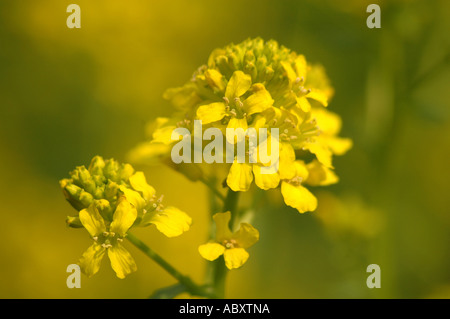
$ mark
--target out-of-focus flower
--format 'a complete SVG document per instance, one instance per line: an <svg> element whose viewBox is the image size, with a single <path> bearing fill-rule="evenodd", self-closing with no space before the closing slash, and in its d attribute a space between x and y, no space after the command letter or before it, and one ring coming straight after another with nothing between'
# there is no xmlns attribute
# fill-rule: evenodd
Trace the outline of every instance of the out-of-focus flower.
<svg viewBox="0 0 450 319"><path fill-rule="evenodd" d="M229 227L231 216L231 212L227 212L223 213L218 213L213 216L216 226L216 236L215 241L204 244L199 246L199 252L203 258L212 261L223 255L227 268L231 270L242 266L248 259L250 254L245 250L255 244L259 239L259 232L251 225L247 223L241 223L239 228L236 232L232 233Z"/></svg>
<svg viewBox="0 0 450 319"><path fill-rule="evenodd" d="M128 164L120 164L113 159L105 160L99 156L95 156L87 170L84 166L80 166L70 173L71 178L61 180L60 184L67 199L77 211L95 206L106 223L112 223L114 213L117 209L119 202L124 198L136 209L137 215L131 226L147 226L151 224L155 225L159 231L169 237L178 236L189 229L192 220L187 214L172 206L164 207L162 203L162 196L157 197L155 189L147 183L143 172L135 172L132 166ZM70 227L83 227L80 216L68 216L67 222Z"/></svg>
<svg viewBox="0 0 450 319"><path fill-rule="evenodd" d="M318 195L321 204L315 215L322 223L331 236L342 238L345 236L353 236L359 239L364 238L370 238L379 234L385 227L384 213L377 208L369 205L356 195L344 195L339 197L329 192L322 191Z"/></svg>

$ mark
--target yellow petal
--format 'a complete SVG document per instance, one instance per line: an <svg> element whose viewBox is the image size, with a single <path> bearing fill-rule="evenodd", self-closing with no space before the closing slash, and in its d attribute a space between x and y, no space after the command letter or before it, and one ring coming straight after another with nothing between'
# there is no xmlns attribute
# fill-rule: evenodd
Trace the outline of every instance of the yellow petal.
<svg viewBox="0 0 450 319"><path fill-rule="evenodd" d="M316 160L314 160L306 166L309 172L309 175L306 181L307 184L313 186L324 186L333 184L338 183L339 179L333 171L326 167Z"/></svg>
<svg viewBox="0 0 450 319"><path fill-rule="evenodd" d="M233 233L233 237L237 242L240 248L248 248L255 244L259 239L259 231L256 229L251 225L247 223L241 223L240 226L239 230L234 234Z"/></svg>
<svg viewBox="0 0 450 319"><path fill-rule="evenodd" d="M320 129L321 135L325 135L332 136L336 135L341 131L342 121L339 115L328 110L323 108L315 108L311 111L313 119L315 118Z"/></svg>
<svg viewBox="0 0 450 319"><path fill-rule="evenodd" d="M261 171L261 166L259 165L253 165L253 173L255 177L255 182L258 187L264 190L266 190L277 187L280 181L280 177L278 173L278 172L270 174L262 174Z"/></svg>
<svg viewBox="0 0 450 319"><path fill-rule="evenodd" d="M226 249L224 253L224 256L226 267L231 270L231 269L235 269L240 267L248 260L249 256L248 252L243 248L233 248L231 249Z"/></svg>
<svg viewBox="0 0 450 319"><path fill-rule="evenodd" d="M309 172L304 162L300 160L296 160L293 164L293 167L295 171L295 177L300 177L302 181L304 181L308 178Z"/></svg>
<svg viewBox="0 0 450 319"><path fill-rule="evenodd" d="M171 149L172 149L171 145L167 145L160 143L147 142L143 142L138 145L129 151L127 155L127 160L132 163L141 164L155 164L160 163L162 159L170 156Z"/></svg>
<svg viewBox="0 0 450 319"><path fill-rule="evenodd" d="M323 145L316 142L314 143L309 144L304 148L310 151L311 153L315 154L317 159L324 165L329 168L333 168L332 163L332 154L330 150L324 145Z"/></svg>
<svg viewBox="0 0 450 319"><path fill-rule="evenodd" d="M141 224L143 226L150 224L154 224L160 232L169 237L175 237L180 235L189 229L192 222L192 218L182 211L177 208L169 206L165 208L163 212L156 211L147 213L143 218Z"/></svg>
<svg viewBox="0 0 450 319"><path fill-rule="evenodd" d="M134 190L142 192L143 196L145 200L150 200L155 194L155 189L147 183L145 176L143 172L137 172L129 178L129 181Z"/></svg>
<svg viewBox="0 0 450 319"><path fill-rule="evenodd" d="M210 104L202 105L197 109L197 113L196 113L199 120L201 120L203 125L215 122L221 120L227 114L226 111L226 107L224 103L220 102L216 102Z"/></svg>
<svg viewBox="0 0 450 319"><path fill-rule="evenodd" d="M133 205L123 197L119 201L119 202L113 216L113 220L110 226L110 229L112 232L120 234L121 236L125 236L125 235L128 230L133 224L137 217L137 211L134 205Z"/></svg>
<svg viewBox="0 0 450 319"><path fill-rule="evenodd" d="M291 65L290 62L284 61L280 62L280 63L285 71L290 83L294 83L296 81L297 77L297 75Z"/></svg>
<svg viewBox="0 0 450 319"><path fill-rule="evenodd" d="M260 141L258 145L255 150L251 153L251 160L253 160L253 163L257 163L268 168L271 167L271 169L266 171L267 172L275 172L278 167L277 167L279 159L281 155L280 153L281 147L280 142L279 144L279 139L272 135L273 134L268 133L267 138L261 141L262 137L259 137ZM272 168L276 169L273 171L272 170Z"/></svg>
<svg viewBox="0 0 450 319"><path fill-rule="evenodd" d="M170 118L164 117L157 117L155 120L151 121L146 124L145 129L146 136L151 137L152 137L154 132L158 129L162 127L170 121Z"/></svg>
<svg viewBox="0 0 450 319"><path fill-rule="evenodd" d="M231 238L232 234L230 230L229 223L231 218L231 214L228 210L228 212L220 213L216 213L213 217L214 220L216 225L216 240L219 242L223 242L224 240L228 240Z"/></svg>
<svg viewBox="0 0 450 319"><path fill-rule="evenodd" d="M222 245L217 243L209 243L201 245L197 248L201 256L207 260L212 261L216 259L224 253L225 249L226 248Z"/></svg>
<svg viewBox="0 0 450 319"><path fill-rule="evenodd" d="M111 266L115 272L118 278L122 279L131 273L136 271L137 267L135 262L133 258L130 254L121 244L118 244L113 246L108 249L108 256L111 262Z"/></svg>
<svg viewBox="0 0 450 319"><path fill-rule="evenodd" d="M227 184L234 192L241 191L247 191L250 187L253 180L252 165L245 163L238 163L235 159L235 162L231 165L230 170L227 177Z"/></svg>
<svg viewBox="0 0 450 319"><path fill-rule="evenodd" d="M262 112L273 105L274 101L271 96L269 92L265 89L263 85L258 83L259 84L254 84L252 88L253 94L248 97L243 103L243 107L248 116L253 114Z"/></svg>
<svg viewBox="0 0 450 319"><path fill-rule="evenodd" d="M304 112L309 112L311 110L311 106L306 97L302 96L303 97L299 97L296 99L298 107Z"/></svg>
<svg viewBox="0 0 450 319"><path fill-rule="evenodd" d="M181 87L168 89L164 93L163 98L167 100L171 101L175 108L181 110L189 110L201 101L201 99L196 92L196 88L194 83L186 85Z"/></svg>
<svg viewBox="0 0 450 319"><path fill-rule="evenodd" d="M79 216L81 222L86 229L92 237L97 236L107 230L103 219L97 208L93 202L88 208L80 211Z"/></svg>
<svg viewBox="0 0 450 319"><path fill-rule="evenodd" d="M227 85L225 93L225 95L231 102L235 97L239 97L241 96L246 92L248 91L251 86L252 83L251 76L246 74L241 71L235 71L231 77Z"/></svg>
<svg viewBox="0 0 450 319"><path fill-rule="evenodd" d="M129 202L141 213L146 204L145 200L144 199L139 192L133 190L125 186L121 186L120 189L123 193L127 200Z"/></svg>
<svg viewBox="0 0 450 319"><path fill-rule="evenodd" d="M308 98L314 99L315 100L322 104L324 107L328 106L328 97L326 93L322 91L317 89L311 88L311 91L305 96Z"/></svg>
<svg viewBox="0 0 450 319"><path fill-rule="evenodd" d="M280 179L291 179L296 176L295 175L295 168L293 164L294 164L295 160L295 152L291 144L285 142L281 142L280 145L279 171Z"/></svg>
<svg viewBox="0 0 450 319"><path fill-rule="evenodd" d="M256 115L253 120L251 126L251 127L256 129L257 133L259 130L259 129L265 127L267 120L265 116L260 115Z"/></svg>
<svg viewBox="0 0 450 319"><path fill-rule="evenodd" d="M299 55L295 60L295 66L296 72L298 77L302 78L303 76L303 80L306 81L307 69L307 63L305 58L303 55Z"/></svg>
<svg viewBox="0 0 450 319"><path fill-rule="evenodd" d="M163 144L168 145L172 144L174 141L172 138L172 132L178 127L174 126L166 126L157 129L153 132L152 137L152 143L159 143Z"/></svg>
<svg viewBox="0 0 450 319"><path fill-rule="evenodd" d="M208 69L205 73L205 77L210 87L217 89L220 91L224 91L226 86L226 84L221 73L214 69Z"/></svg>
<svg viewBox="0 0 450 319"><path fill-rule="evenodd" d="M106 249L97 243L94 243L85 251L79 261L80 268L83 273L89 277L90 277L97 273L100 268L102 259L103 259Z"/></svg>
<svg viewBox="0 0 450 319"><path fill-rule="evenodd" d="M287 182L282 182L281 191L286 205L290 206L297 209L301 213L309 211L314 211L317 207L317 200L315 196L307 189L301 185L294 185Z"/></svg>
<svg viewBox="0 0 450 319"><path fill-rule="evenodd" d="M352 148L353 144L352 140L348 138L330 137L326 139L326 142L328 146L335 155L344 155L348 150Z"/></svg>
<svg viewBox="0 0 450 319"><path fill-rule="evenodd" d="M248 129L248 126L246 118L240 118L242 119L235 118L231 118L227 126L226 137L228 143L233 144L242 141L245 137L246 130Z"/></svg>

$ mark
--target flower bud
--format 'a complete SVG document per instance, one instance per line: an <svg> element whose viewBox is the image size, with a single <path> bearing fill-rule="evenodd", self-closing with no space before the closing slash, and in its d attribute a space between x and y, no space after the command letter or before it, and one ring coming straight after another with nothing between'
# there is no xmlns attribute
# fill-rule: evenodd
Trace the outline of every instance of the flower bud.
<svg viewBox="0 0 450 319"><path fill-rule="evenodd" d="M66 222L69 227L76 228L82 228L83 226L81 222L79 217L73 216L67 216L66 221Z"/></svg>
<svg viewBox="0 0 450 319"><path fill-rule="evenodd" d="M103 174L103 169L105 166L105 162L102 157L98 156L95 156L92 160L89 167L89 172L93 175L102 176Z"/></svg>

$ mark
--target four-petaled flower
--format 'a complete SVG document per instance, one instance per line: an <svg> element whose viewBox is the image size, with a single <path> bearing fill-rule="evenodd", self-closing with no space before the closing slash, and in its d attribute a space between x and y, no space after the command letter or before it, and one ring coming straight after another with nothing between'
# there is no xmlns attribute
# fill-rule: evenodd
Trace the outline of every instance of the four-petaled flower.
<svg viewBox="0 0 450 319"><path fill-rule="evenodd" d="M100 267L103 256L107 253L113 269L118 277L122 279L129 274L137 270L137 266L133 258L127 250L122 245L123 240L128 230L136 220L137 214L136 208L132 205L123 196L119 201L111 223L106 222L101 215L97 206L93 203L86 209L81 210L79 214L80 220L82 224L93 238L94 242L84 253L80 259L79 264L82 271L89 277L97 273Z"/></svg>
<svg viewBox="0 0 450 319"><path fill-rule="evenodd" d="M252 84L252 80L251 76L239 70L234 72L227 84L223 93L224 84L223 75L219 72L213 69L208 69L203 76L215 87L218 87L224 95L222 101L201 105L196 112L197 117L204 124L208 124L220 121L226 117L230 118L226 127L236 129L241 127L244 131L248 128L247 121L247 117L259 113L272 106L274 101L269 93L261 83ZM233 135L233 139L227 138L230 143L234 143L235 139ZM242 101L244 95L249 95ZM214 83L221 83L220 85Z"/></svg>
<svg viewBox="0 0 450 319"><path fill-rule="evenodd" d="M199 246L198 250L202 257L210 261L213 261L223 254L226 266L229 270L241 267L248 259L250 254L245 250L255 244L259 239L259 232L251 225L247 223L241 223L238 231L232 233L229 227L231 216L231 212L227 212L223 213L218 213L213 216L216 226L216 240Z"/></svg>

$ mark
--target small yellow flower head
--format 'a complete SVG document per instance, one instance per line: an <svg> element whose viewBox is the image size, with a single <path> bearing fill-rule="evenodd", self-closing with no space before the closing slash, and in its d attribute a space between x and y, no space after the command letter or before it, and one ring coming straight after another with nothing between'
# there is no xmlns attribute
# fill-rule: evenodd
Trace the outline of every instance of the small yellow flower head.
<svg viewBox="0 0 450 319"><path fill-rule="evenodd" d="M251 225L247 223L241 223L239 230L234 233L232 233L229 227L231 216L231 212L227 212L223 213L218 213L213 216L213 218L216 224L216 240L199 246L199 252L203 258L212 261L218 258L219 256L224 255L225 264L229 270L241 267L248 259L250 254L245 250L255 244L259 239L259 232Z"/></svg>
<svg viewBox="0 0 450 319"><path fill-rule="evenodd" d="M113 159L105 160L99 156L92 158L89 168L80 166L70 173L70 178L61 180L60 184L67 199L77 211L95 207L106 223L112 223L119 204L124 198L136 209L137 215L131 226L147 226L151 224L155 225L159 231L169 237L178 236L189 229L192 221L188 215L177 208L171 206L165 207L162 203L162 196L157 197L155 189L147 183L143 172L136 172L130 164L120 164ZM67 217L67 224L72 227L81 227L85 226L80 222L80 216Z"/></svg>

